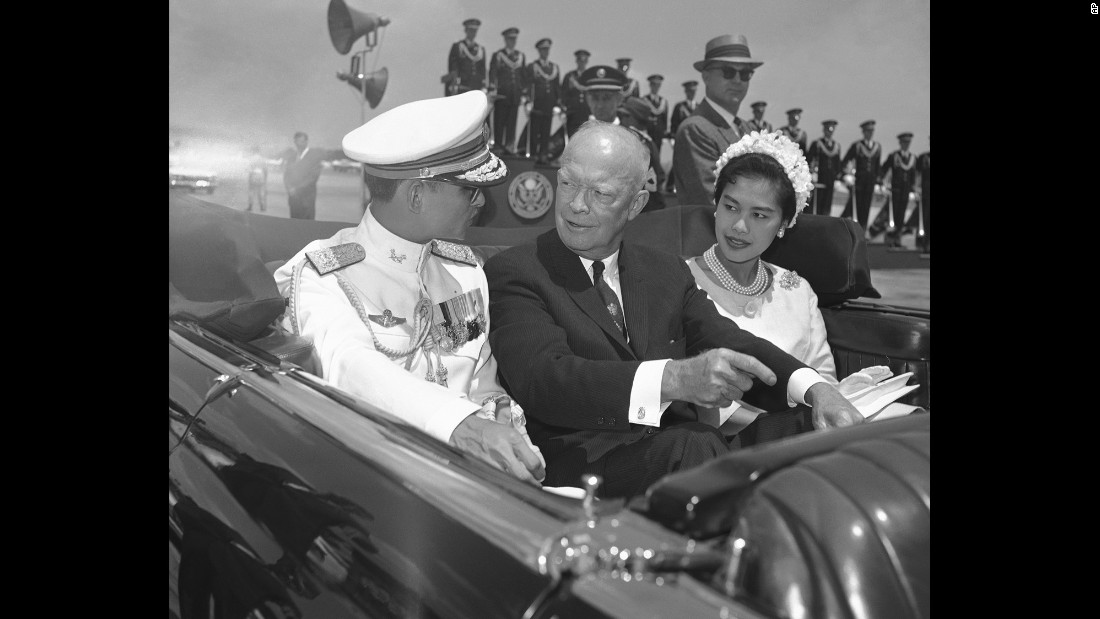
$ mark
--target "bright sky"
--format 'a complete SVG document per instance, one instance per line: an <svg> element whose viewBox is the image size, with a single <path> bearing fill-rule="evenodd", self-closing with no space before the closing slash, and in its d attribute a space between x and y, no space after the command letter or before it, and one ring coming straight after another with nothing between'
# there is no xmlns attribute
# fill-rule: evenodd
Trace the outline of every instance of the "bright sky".
<svg viewBox="0 0 1100 619"><path fill-rule="evenodd" d="M876 137L889 152L897 148L897 133L913 131L913 152L927 151L930 125L930 0L403 0L345 0L354 10L386 17L392 22L378 31L378 46L367 55L367 70L388 69L388 86L377 109L365 108L366 119L411 100L443 96L441 82L450 45L464 36L462 21L475 16L483 22L476 40L492 52L503 47L502 29L519 27L518 47L531 60L538 57L533 43L544 36L554 40L549 57L566 71L574 68L573 51L582 47L593 53L588 65L613 64L616 57L633 57L632 74L642 79L658 72L666 77L661 93L674 103L683 99L682 81L700 78L691 63L703 58L706 40L724 34L745 34L753 56L765 61L755 74L738 116L752 118L748 103L759 100L768 102L765 118L778 128L786 123L785 109L804 108L800 124L814 140L821 135L821 120L838 119L836 138L846 145L860 137L859 122L877 120ZM358 91L335 76L349 70L350 57L365 47L361 37L348 55L338 54L329 37L326 0L169 0L169 140L204 138L273 150L290 146L295 130L309 133L312 147L339 148L342 136L362 123L364 109Z"/></svg>

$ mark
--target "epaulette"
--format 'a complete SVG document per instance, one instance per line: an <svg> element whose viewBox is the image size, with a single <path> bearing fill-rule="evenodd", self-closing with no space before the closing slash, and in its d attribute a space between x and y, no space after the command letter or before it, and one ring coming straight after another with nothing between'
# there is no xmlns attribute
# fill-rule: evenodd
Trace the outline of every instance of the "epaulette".
<svg viewBox="0 0 1100 619"><path fill-rule="evenodd" d="M463 263L472 266L483 266L482 260L469 246L443 241L438 239L433 241L432 254L457 262Z"/></svg>
<svg viewBox="0 0 1100 619"><path fill-rule="evenodd" d="M307 252L305 254L311 265L322 275L347 267L365 259L365 250L360 244L352 242Z"/></svg>

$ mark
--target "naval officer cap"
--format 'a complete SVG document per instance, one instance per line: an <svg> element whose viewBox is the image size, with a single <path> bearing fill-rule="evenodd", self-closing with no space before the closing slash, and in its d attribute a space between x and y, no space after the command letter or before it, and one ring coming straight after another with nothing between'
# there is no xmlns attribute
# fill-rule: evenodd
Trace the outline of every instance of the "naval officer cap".
<svg viewBox="0 0 1100 619"><path fill-rule="evenodd" d="M602 90L621 91L626 83L626 76L619 70L613 67L602 65L587 68L579 77L580 84L589 90Z"/></svg>
<svg viewBox="0 0 1100 619"><path fill-rule="evenodd" d="M624 58L620 58L616 59L616 63L621 66L622 65L631 63L632 59L628 57L622 57Z"/></svg>
<svg viewBox="0 0 1100 619"><path fill-rule="evenodd" d="M663 82L664 78L661 74L653 74L647 77L647 81L660 83Z"/></svg>
<svg viewBox="0 0 1100 619"><path fill-rule="evenodd" d="M684 82L683 81L682 86L685 88L693 88L697 87L699 81L695 80L689 80Z"/></svg>
<svg viewBox="0 0 1100 619"><path fill-rule="evenodd" d="M874 128L876 123L876 121L872 120L867 120L860 124L860 128L863 129Z"/></svg>
<svg viewBox="0 0 1100 619"><path fill-rule="evenodd" d="M504 37L515 37L519 34L519 29L515 27L510 27L501 32Z"/></svg>
<svg viewBox="0 0 1100 619"><path fill-rule="evenodd" d="M489 151L485 121L490 109L487 97L483 91L472 90L458 95L410 102L386 111L344 136L342 146L347 157L363 163L364 172L378 177L392 179L429 179L472 187L486 187L501 184L507 180L507 165Z"/></svg>
<svg viewBox="0 0 1100 619"><path fill-rule="evenodd" d="M913 132L905 132L898 134L897 138L903 141L907 140L911 140L913 136Z"/></svg>
<svg viewBox="0 0 1100 619"><path fill-rule="evenodd" d="M535 49L547 48L551 47L552 43L551 38L542 38L537 41L535 45Z"/></svg>
<svg viewBox="0 0 1100 619"><path fill-rule="evenodd" d="M472 18L464 21L462 26L469 27L481 27L481 21L476 18Z"/></svg>
<svg viewBox="0 0 1100 619"><path fill-rule="evenodd" d="M589 51L584 49L579 49L574 52L575 57L590 57L591 55Z"/></svg>
<svg viewBox="0 0 1100 619"><path fill-rule="evenodd" d="M765 108L767 104L766 102L762 101L758 101L753 103L752 103L750 107L754 109L761 108Z"/></svg>
<svg viewBox="0 0 1100 619"><path fill-rule="evenodd" d="M838 121L831 119L826 120L822 121L822 125L826 127L831 126L836 126L838 123Z"/></svg>
<svg viewBox="0 0 1100 619"><path fill-rule="evenodd" d="M786 115L796 116L800 115L803 111L801 108L793 108L786 111Z"/></svg>

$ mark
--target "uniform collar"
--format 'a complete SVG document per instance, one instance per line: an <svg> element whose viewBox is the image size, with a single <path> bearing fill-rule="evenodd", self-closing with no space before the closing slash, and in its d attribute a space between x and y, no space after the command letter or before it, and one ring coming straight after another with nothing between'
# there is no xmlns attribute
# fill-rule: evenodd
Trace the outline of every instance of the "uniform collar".
<svg viewBox="0 0 1100 619"><path fill-rule="evenodd" d="M389 268L409 273L417 272L427 259L433 246L432 242L424 244L410 241L396 235L384 227L373 215L369 207L356 231L356 235L365 249L367 256Z"/></svg>

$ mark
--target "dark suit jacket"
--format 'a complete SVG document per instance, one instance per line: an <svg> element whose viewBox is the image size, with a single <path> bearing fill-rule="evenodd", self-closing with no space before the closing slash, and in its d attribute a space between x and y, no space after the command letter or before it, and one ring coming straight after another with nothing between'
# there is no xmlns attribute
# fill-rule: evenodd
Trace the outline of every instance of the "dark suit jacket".
<svg viewBox="0 0 1100 619"><path fill-rule="evenodd" d="M682 122L676 132L672 164L679 204L684 205L704 204L713 206L714 172L715 163L725 150L748 132L747 127L740 118L735 117L735 126L728 125L705 98L697 107L694 113Z"/></svg>
<svg viewBox="0 0 1100 619"><path fill-rule="evenodd" d="M618 331L577 255L564 245L555 228L538 236L535 242L513 247L494 255L485 266L490 289L489 339L503 386L524 407L530 435L550 463L556 455L571 447L585 446L590 461L618 444L629 444L643 437L648 427L627 422L629 401L635 373L643 360L683 359L711 348L725 347L752 355L773 370L779 379L773 387L756 380L744 400L768 410L787 410L786 387L792 372L806 366L765 340L760 339L719 314L711 300L696 285L688 266L680 257L638 245L624 244L619 255L620 282L630 344ZM685 402L673 402L662 416L662 425L696 419L695 407Z"/></svg>

